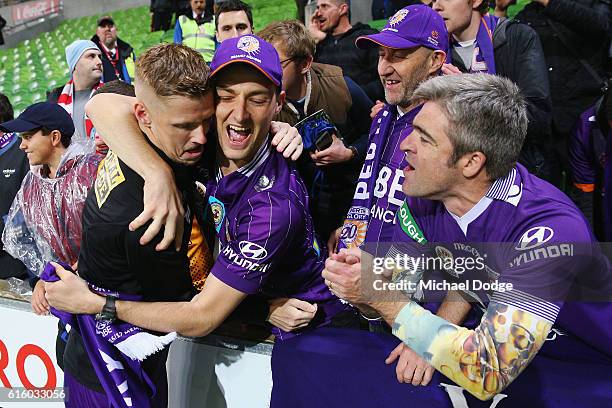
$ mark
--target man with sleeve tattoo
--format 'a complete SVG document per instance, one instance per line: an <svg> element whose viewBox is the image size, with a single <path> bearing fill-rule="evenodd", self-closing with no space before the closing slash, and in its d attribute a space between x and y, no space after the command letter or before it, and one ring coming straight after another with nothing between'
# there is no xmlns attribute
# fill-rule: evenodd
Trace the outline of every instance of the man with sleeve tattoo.
<svg viewBox="0 0 612 408"><path fill-rule="evenodd" d="M494 398L515 381L525 389L520 377L534 378L529 366L539 360L539 354L546 341L546 355L569 364L578 361L595 370L602 364L609 370L611 332L603 322L611 317L609 267L599 256L591 230L579 210L557 189L528 173L516 160L526 132L527 122L525 103L517 86L508 80L485 73L433 78L416 89L415 97L425 103L414 121L414 131L402 141L401 149L406 152L405 181L402 188L408 197L398 213L397 237L417 231L425 235L439 257L452 260L478 253L483 260L484 274L461 273L442 267L443 281L463 285L462 295L473 300L473 308L484 307L482 321L474 328L460 327L432 314L400 292L392 290L364 290L372 265L368 255L356 249L345 250L328 260L323 275L334 293L353 304L362 304L377 311L392 327L395 335L443 374L477 398L483 400ZM590 397L598 406L609 404L609 396L602 394ZM532 398L542 398L551 388L531 388ZM543 376L553 376L554 365L540 365L535 370L547 369ZM491 286L485 290L474 289L477 281Z"/></svg>

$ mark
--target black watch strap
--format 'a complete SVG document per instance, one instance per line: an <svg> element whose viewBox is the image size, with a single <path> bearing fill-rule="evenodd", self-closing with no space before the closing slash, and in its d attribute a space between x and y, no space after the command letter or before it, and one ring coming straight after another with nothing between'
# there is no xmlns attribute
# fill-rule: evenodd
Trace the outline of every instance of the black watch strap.
<svg viewBox="0 0 612 408"><path fill-rule="evenodd" d="M116 296L106 296L105 299L106 299L105 304L101 312L96 315L96 320L100 321L113 322L117 319L116 306L115 304L116 300Z"/></svg>
<svg viewBox="0 0 612 408"><path fill-rule="evenodd" d="M356 147L355 147L351 145L347 147L351 150L352 155L350 160L352 161L356 159L358 155L358 151L357 151Z"/></svg>

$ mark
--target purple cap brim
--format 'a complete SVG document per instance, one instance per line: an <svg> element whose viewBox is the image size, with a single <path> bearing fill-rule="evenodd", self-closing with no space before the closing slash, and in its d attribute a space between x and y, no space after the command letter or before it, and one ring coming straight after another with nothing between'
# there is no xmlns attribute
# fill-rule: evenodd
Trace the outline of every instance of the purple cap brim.
<svg viewBox="0 0 612 408"><path fill-rule="evenodd" d="M281 86L281 83L272 78L263 68L254 62L248 59L240 58L235 58L237 59L230 60L219 66L213 71L211 73L209 77L211 78L221 70L231 64L239 62L242 63L246 63L257 69L260 72L267 78L275 85L279 87Z"/></svg>
<svg viewBox="0 0 612 408"><path fill-rule="evenodd" d="M386 32L382 32L380 33L358 37L355 42L355 44L358 48L363 49L371 48L377 46L382 46L394 49L406 49L419 46L424 46L423 44L414 42L400 37L394 34Z"/></svg>

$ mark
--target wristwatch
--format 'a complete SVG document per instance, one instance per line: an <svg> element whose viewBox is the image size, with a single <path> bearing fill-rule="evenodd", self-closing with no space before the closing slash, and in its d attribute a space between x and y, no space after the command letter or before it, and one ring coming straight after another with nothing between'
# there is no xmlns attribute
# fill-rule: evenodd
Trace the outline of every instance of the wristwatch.
<svg viewBox="0 0 612 408"><path fill-rule="evenodd" d="M356 158L358 153L356 148L353 146L348 146L348 147L351 151L352 154L350 160L354 160Z"/></svg>
<svg viewBox="0 0 612 408"><path fill-rule="evenodd" d="M112 323L117 319L117 315L115 303L117 298L111 295L108 295L104 298L106 299L105 304L101 312L97 313L95 317L96 321L102 321Z"/></svg>

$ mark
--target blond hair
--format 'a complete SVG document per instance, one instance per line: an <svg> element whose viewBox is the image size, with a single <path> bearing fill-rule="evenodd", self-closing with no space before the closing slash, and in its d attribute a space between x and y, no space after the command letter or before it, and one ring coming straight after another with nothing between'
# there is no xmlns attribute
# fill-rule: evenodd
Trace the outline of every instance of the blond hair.
<svg viewBox="0 0 612 408"><path fill-rule="evenodd" d="M173 96L202 97L209 89L209 81L210 71L201 54L191 48L178 44L160 44L147 49L136 61L136 85L140 82L149 86L157 96L166 97Z"/></svg>

